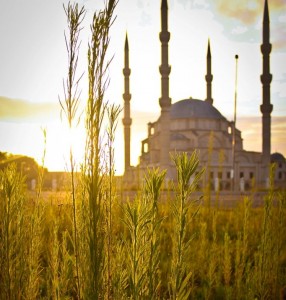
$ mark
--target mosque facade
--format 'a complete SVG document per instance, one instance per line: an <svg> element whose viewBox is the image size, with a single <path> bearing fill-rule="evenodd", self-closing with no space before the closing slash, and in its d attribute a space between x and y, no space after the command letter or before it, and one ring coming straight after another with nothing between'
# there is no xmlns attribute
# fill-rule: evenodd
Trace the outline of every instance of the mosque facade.
<svg viewBox="0 0 286 300"><path fill-rule="evenodd" d="M142 141L141 152L138 166L130 166L130 145L132 124L130 104L131 98L129 87L129 79L131 72L129 65L129 48L127 36L125 41L124 78L124 111L123 124L124 128L125 162L124 180L130 185L134 184L137 178L142 178L145 171L149 168L157 167L167 170L167 180L176 180L176 173L175 166L170 156L175 153L184 152L191 154L194 150L198 150L200 166L206 170L201 181L201 187L208 185L214 190L250 190L254 185L263 188L269 186L269 167L271 162L276 162L278 166L274 177L276 182L281 186L286 183L286 167L285 158L279 153L271 154L271 114L273 107L270 100L270 88L272 77L270 70L270 55L271 51L268 4L266 0L264 6L262 42L261 48L263 69L261 77L262 89L262 102L260 109L262 116L262 152L246 151L243 147L243 141L240 130L236 128L236 122L227 120L215 107L212 95L212 84L213 76L211 68L211 51L210 42L208 42L206 61L206 100L188 98L172 103L169 93L169 77L171 70L168 60L168 45L170 38L170 33L168 29L168 7L167 0L162 0L161 7L161 31L159 36L161 44L161 64L159 69L161 76L161 95L159 102L161 112L157 121L148 123L147 137Z"/></svg>

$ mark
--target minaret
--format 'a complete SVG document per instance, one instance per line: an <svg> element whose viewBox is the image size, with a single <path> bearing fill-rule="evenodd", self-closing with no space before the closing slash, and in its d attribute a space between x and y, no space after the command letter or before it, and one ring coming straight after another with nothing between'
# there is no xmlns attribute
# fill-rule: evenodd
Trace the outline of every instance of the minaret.
<svg viewBox="0 0 286 300"><path fill-rule="evenodd" d="M206 96L207 96L205 101L210 102L208 103L213 104L212 93L212 84L213 76L211 73L211 55L210 44L210 40L208 40L207 57L207 74L205 75L206 83Z"/></svg>
<svg viewBox="0 0 286 300"><path fill-rule="evenodd" d="M262 90L263 95L262 98L262 104L260 108L262 115L262 150L263 162L268 166L270 162L271 146L271 114L273 106L270 102L270 84L272 80L272 75L270 72L270 59L269 59L272 46L269 41L270 40L269 19L268 2L265 0L264 10L263 27L263 42L261 46L261 50L263 57L263 72L261 76Z"/></svg>
<svg viewBox="0 0 286 300"><path fill-rule="evenodd" d="M124 117L122 121L123 121L124 129L124 134L125 156L125 174L126 172L130 166L130 132L132 121L130 117L130 104L131 96L129 88L129 77L131 73L131 71L129 67L129 51L128 38L126 33L125 45L124 54L124 67L123 71L124 77L124 92L123 96L124 102Z"/></svg>
<svg viewBox="0 0 286 300"><path fill-rule="evenodd" d="M169 153L170 149L170 115L171 99L169 96L169 76L171 69L168 62L168 43L170 38L170 34L168 31L168 9L167 0L162 0L161 5L161 31L159 35L161 43L161 65L159 69L161 76L161 98L159 99L159 103L161 108L160 125L160 164L162 168L167 169L169 165L170 159Z"/></svg>

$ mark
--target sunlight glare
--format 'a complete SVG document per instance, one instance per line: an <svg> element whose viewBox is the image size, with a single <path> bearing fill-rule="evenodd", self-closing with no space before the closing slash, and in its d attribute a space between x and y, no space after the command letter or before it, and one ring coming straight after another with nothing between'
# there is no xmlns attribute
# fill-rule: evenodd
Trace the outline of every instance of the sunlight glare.
<svg viewBox="0 0 286 300"><path fill-rule="evenodd" d="M80 123L78 127L70 129L67 125L60 122L55 123L47 127L47 153L46 162L50 169L55 171L60 170L70 170L70 149L72 149L73 156L74 160L76 166L79 166L83 161L84 154L85 136L85 130Z"/></svg>

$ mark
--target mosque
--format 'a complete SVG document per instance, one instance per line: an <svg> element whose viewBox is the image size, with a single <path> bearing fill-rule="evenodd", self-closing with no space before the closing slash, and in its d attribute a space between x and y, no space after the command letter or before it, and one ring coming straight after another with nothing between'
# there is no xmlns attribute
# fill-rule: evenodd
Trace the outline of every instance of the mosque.
<svg viewBox="0 0 286 300"><path fill-rule="evenodd" d="M131 72L129 65L129 51L128 40L126 35L123 73L124 77L124 115L123 120L124 134L125 167L124 178L125 182L130 185L135 184L136 178L142 178L147 168L157 167L167 170L166 179L171 180L176 180L176 170L169 154L183 152L192 153L195 149L199 152L200 167L204 167L206 171L201 181L202 187L209 183L212 190L233 190L242 191L251 189L254 185L265 189L269 184L269 167L271 162L277 162L275 180L281 186L286 185L286 166L285 159L282 154L278 153L271 154L271 114L273 107L270 100L270 86L272 78L270 71L270 54L271 50L270 37L268 1L265 0L263 22L263 41L261 47L263 71L261 76L262 90L262 102L260 109L262 116L262 152L247 151L243 149L243 141L240 130L236 128L236 122L227 120L215 107L212 95L212 82L213 76L211 68L212 62L210 42L208 42L206 61L206 100L188 98L172 103L169 93L169 76L171 69L168 60L168 45L170 38L170 33L168 29L168 7L167 0L161 0L161 30L160 34L161 50L161 64L159 69L161 76L161 95L159 102L161 113L157 121L148 123L147 137L142 141L141 153L138 166L130 166L130 145L132 121L130 111L131 94L129 88L129 79Z"/></svg>

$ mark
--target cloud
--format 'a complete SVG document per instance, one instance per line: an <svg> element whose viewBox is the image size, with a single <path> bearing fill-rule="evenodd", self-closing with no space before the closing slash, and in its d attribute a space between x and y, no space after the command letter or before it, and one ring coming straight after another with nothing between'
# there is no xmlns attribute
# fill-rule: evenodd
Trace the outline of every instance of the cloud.
<svg viewBox="0 0 286 300"><path fill-rule="evenodd" d="M273 9L279 11L285 11L285 0L271 0L271 4L270 1L268 1L270 6L270 9Z"/></svg>
<svg viewBox="0 0 286 300"><path fill-rule="evenodd" d="M31 122L39 120L49 120L59 116L60 108L58 103L36 103L23 100L15 99L11 99L6 97L0 96L1 109L0 112L0 120L8 120L19 121L23 120Z"/></svg>
<svg viewBox="0 0 286 300"><path fill-rule="evenodd" d="M264 6L264 0L242 0L238 1L232 0L218 0L213 1L212 8L215 12L215 19L222 24L224 29L224 34L231 40L247 42L252 43L261 42L261 38ZM286 41L285 37L286 31L285 0L274 0L268 1L270 20L270 41L273 45L273 49L280 51L286 51Z"/></svg>
<svg viewBox="0 0 286 300"><path fill-rule="evenodd" d="M257 19L263 17L264 1L258 0L242 0L238 1L220 0L216 0L215 3L217 9L220 14L228 18L232 18L240 21L246 25L251 25L255 23ZM285 0L273 0L268 2L269 7L270 15L274 13L283 11L285 8Z"/></svg>
<svg viewBox="0 0 286 300"><path fill-rule="evenodd" d="M225 17L234 19L239 20L244 24L249 25L255 23L256 19L258 15L261 16L262 9L262 5L263 5L262 1L254 0L251 1L247 0L235 1L223 0L219 0L214 3L216 3L216 7L219 13Z"/></svg>

